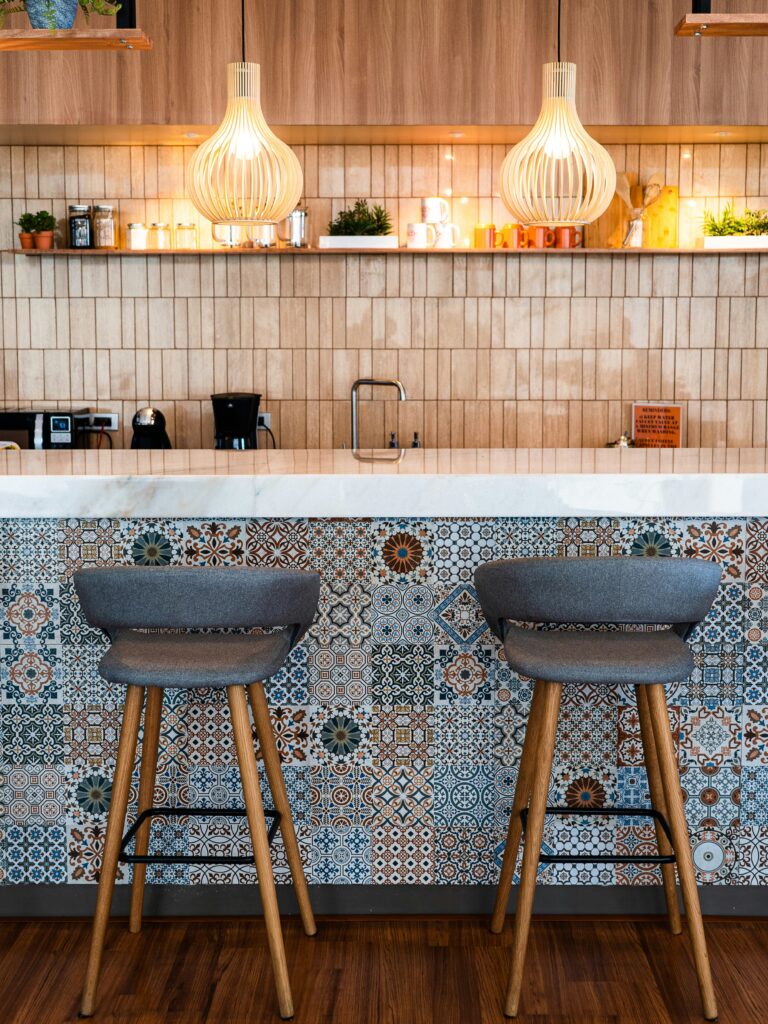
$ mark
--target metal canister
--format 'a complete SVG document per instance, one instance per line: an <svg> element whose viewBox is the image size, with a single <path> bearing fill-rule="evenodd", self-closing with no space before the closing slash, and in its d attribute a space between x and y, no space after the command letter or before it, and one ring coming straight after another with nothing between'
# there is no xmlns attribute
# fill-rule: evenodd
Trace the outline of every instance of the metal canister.
<svg viewBox="0 0 768 1024"><path fill-rule="evenodd" d="M278 235L281 241L292 247L300 248L308 246L309 226L309 210L299 207L292 211L278 228Z"/></svg>

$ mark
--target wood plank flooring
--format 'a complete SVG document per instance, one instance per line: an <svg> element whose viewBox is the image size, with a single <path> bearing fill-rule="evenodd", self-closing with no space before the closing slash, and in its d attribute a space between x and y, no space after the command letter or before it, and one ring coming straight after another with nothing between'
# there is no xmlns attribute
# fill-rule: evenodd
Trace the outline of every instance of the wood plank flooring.
<svg viewBox="0 0 768 1024"><path fill-rule="evenodd" d="M288 962L299 1024L501 1024L511 933L509 921L502 936L492 936L484 918L360 918L321 918L316 938L304 937L297 918L284 919ZM95 1024L265 1024L279 1020L262 921L249 919L147 920L141 935L129 935L125 920L114 919L108 932ZM691 1024L701 1022L699 999L688 938L671 936L662 919L608 920L538 918L532 926L519 1024ZM90 926L82 919L22 922L0 922L0 1021L4 1024L72 1024L76 1021ZM768 921L709 919L706 927L722 1024L759 1024L768 1020Z"/></svg>

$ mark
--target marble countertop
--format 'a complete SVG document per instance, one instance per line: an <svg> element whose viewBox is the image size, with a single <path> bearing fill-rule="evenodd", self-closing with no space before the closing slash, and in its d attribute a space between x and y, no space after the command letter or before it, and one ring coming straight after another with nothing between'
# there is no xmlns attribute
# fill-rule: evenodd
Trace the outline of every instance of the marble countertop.
<svg viewBox="0 0 768 1024"><path fill-rule="evenodd" d="M420 449L403 451L293 450L246 452L218 452L209 450L0 452L0 517L182 517L559 516L745 516L768 515L768 449L711 449Z"/></svg>

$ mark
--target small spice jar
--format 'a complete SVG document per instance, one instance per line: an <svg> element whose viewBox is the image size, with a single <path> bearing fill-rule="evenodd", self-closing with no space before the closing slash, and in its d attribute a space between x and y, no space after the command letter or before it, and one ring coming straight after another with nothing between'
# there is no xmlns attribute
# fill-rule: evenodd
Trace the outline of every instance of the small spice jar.
<svg viewBox="0 0 768 1024"><path fill-rule="evenodd" d="M147 249L148 245L148 229L144 223L129 223L127 227L126 238L126 248L131 251L142 251Z"/></svg>
<svg viewBox="0 0 768 1024"><path fill-rule="evenodd" d="M195 249L198 247L197 234L197 227L195 223L189 223L181 222L176 224L175 235L175 247L182 250L191 249Z"/></svg>
<svg viewBox="0 0 768 1024"><path fill-rule="evenodd" d="M91 248L93 243L92 234L92 224L89 205L69 205L69 241L71 249L86 249Z"/></svg>
<svg viewBox="0 0 768 1024"><path fill-rule="evenodd" d="M172 248L172 239L170 227L168 223L163 222L152 224L150 229L149 242L149 248L157 250L168 250Z"/></svg>
<svg viewBox="0 0 768 1024"><path fill-rule="evenodd" d="M116 249L116 234L113 207L108 205L95 205L93 215L93 235L94 247L98 249Z"/></svg>

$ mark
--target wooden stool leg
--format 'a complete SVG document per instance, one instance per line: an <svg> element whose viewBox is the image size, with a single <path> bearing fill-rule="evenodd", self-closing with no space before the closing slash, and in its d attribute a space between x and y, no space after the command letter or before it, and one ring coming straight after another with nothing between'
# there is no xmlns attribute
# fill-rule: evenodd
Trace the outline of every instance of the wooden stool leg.
<svg viewBox="0 0 768 1024"><path fill-rule="evenodd" d="M647 687L647 697L675 853L705 1018L712 1021L718 1017L694 868L678 770L668 715L664 687L660 684L655 684Z"/></svg>
<svg viewBox="0 0 768 1024"><path fill-rule="evenodd" d="M527 724L504 853L494 909L490 927L491 932L498 934L502 931L509 900L521 837L522 828L521 811L527 807L530 795L543 702L544 688L542 682L536 682Z"/></svg>
<svg viewBox="0 0 768 1024"><path fill-rule="evenodd" d="M509 1017L517 1017L522 980L544 825L548 789L557 729L557 723L562 687L560 683L542 683L544 693L537 749L535 755L534 775L528 816L514 925L514 945L504 1014Z"/></svg>
<svg viewBox="0 0 768 1024"><path fill-rule="evenodd" d="M245 690L242 686L229 686L227 692L232 724L257 872L260 893L275 979L281 1018L288 1019L293 1016L293 1005L282 934L265 820L259 785L257 764L254 751Z"/></svg>
<svg viewBox="0 0 768 1024"><path fill-rule="evenodd" d="M248 691L257 734L275 808L280 815L280 828L291 873L305 933L310 936L315 935L317 931L288 798L282 773L279 755L275 741L263 684L259 682L249 686Z"/></svg>
<svg viewBox="0 0 768 1024"><path fill-rule="evenodd" d="M141 753L141 763L138 805L139 814L152 806L155 784L163 699L163 691L161 687L148 687L144 721L144 728ZM133 873L129 925L129 932L136 933L141 931L143 902L147 865L138 863L133 865ZM150 832L149 818L140 828L136 836L135 853L139 856L146 856L149 848Z"/></svg>
<svg viewBox="0 0 768 1024"><path fill-rule="evenodd" d="M144 694L144 687L128 685L122 722L102 861L89 957L80 1012L81 1016L90 1016L94 1013L96 991L105 937L110 911L118 860L119 850L125 822Z"/></svg>
<svg viewBox="0 0 768 1024"><path fill-rule="evenodd" d="M668 819L666 805L648 704L644 686L638 684L636 691L642 741L652 807ZM682 930L681 918L676 886L675 868L673 863L661 865L661 870L670 929L673 934L680 934ZM671 855L673 851L666 834L658 821L655 821L655 829L659 851L663 856Z"/></svg>

